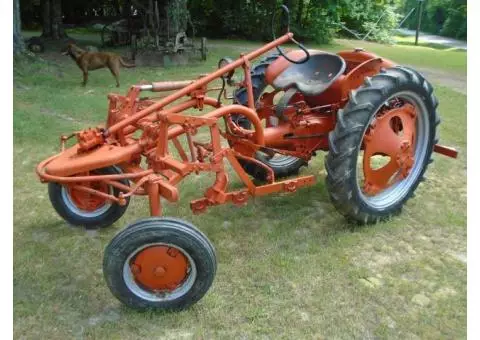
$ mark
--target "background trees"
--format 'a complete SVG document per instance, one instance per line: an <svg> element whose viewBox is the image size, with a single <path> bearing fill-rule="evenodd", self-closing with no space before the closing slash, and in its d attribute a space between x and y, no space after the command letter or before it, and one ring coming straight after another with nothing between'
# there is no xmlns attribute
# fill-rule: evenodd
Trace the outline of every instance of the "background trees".
<svg viewBox="0 0 480 340"><path fill-rule="evenodd" d="M214 38L226 38L233 37L256 40L266 40L271 38L270 22L272 10L283 2L290 8L292 21L292 30L299 38L319 42L327 42L336 34L348 34L341 28L341 24L363 35L370 31L369 39L384 41L388 40L392 29L398 27L399 20L414 7L418 4L416 0L239 0L159 0L159 7L164 9L168 2L183 6L187 5L198 34ZM20 3L22 21L24 28L42 28L44 37L58 39L65 36L64 25L79 25L100 22L108 23L122 17L135 14L135 7L148 6L149 0L14 0ZM425 0L424 13L422 20L422 31L464 39L467 35L467 0ZM416 15L412 15L403 26L415 28Z"/></svg>
<svg viewBox="0 0 480 340"><path fill-rule="evenodd" d="M440 35L447 36L459 39L467 39L467 0L426 0L422 17L422 31ZM405 0L403 6L407 10L417 5L417 0ZM407 27L414 29L416 22L416 18L412 17L405 22Z"/></svg>
<svg viewBox="0 0 480 340"><path fill-rule="evenodd" d="M42 37L47 38L60 39L66 36L63 25L62 14L62 0L41 0L42 20L42 29L43 27Z"/></svg>

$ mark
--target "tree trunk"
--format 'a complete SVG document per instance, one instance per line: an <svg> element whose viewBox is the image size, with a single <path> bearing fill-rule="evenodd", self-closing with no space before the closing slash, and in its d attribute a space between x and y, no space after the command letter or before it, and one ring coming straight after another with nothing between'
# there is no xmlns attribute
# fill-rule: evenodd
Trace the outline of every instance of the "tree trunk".
<svg viewBox="0 0 480 340"><path fill-rule="evenodd" d="M53 0L52 13L52 35L53 39L61 39L66 37L66 36L62 23L62 11L61 0Z"/></svg>
<svg viewBox="0 0 480 340"><path fill-rule="evenodd" d="M304 0L299 0L298 3L297 15L296 19L296 23L298 27L301 27L302 25L302 21L304 6Z"/></svg>
<svg viewBox="0 0 480 340"><path fill-rule="evenodd" d="M113 3L113 4L115 11L115 16L121 16L122 12L121 14L121 9L120 5L119 0L114 0Z"/></svg>
<svg viewBox="0 0 480 340"><path fill-rule="evenodd" d="M61 0L42 0L42 14L43 28L42 37L46 38L50 38L58 40L67 37L63 27L62 22L62 13Z"/></svg>
<svg viewBox="0 0 480 340"><path fill-rule="evenodd" d="M13 3L13 50L14 54L18 54L24 52L25 50L25 46L21 32L21 24L20 9L20 5L19 0L14 0Z"/></svg>
<svg viewBox="0 0 480 340"><path fill-rule="evenodd" d="M131 9L132 1L130 0L125 0L124 3L122 10L123 13L122 14L123 18L130 18L131 14Z"/></svg>
<svg viewBox="0 0 480 340"><path fill-rule="evenodd" d="M42 37L43 37L47 38L52 36L51 21L51 3L50 5L51 0L43 0L41 1L42 13L42 21L43 25Z"/></svg>

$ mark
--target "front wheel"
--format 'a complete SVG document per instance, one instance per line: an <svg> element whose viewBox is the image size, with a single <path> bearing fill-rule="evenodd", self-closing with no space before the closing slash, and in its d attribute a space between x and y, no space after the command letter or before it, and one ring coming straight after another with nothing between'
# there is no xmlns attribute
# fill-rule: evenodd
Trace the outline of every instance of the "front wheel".
<svg viewBox="0 0 480 340"><path fill-rule="evenodd" d="M107 227L111 225L119 219L125 212L129 203L129 197L126 198L126 204L121 206L102 197L90 194L86 192L76 189L72 186L59 184L51 181L48 186L49 196L51 202L54 208L61 217L70 224L74 226L82 226L88 229L97 229ZM120 190L110 185L100 182L81 183L94 189L118 197ZM114 166L92 171L92 174L103 175L114 175L121 174L121 170ZM128 180L120 180L121 183L128 186L129 184Z"/></svg>
<svg viewBox="0 0 480 340"><path fill-rule="evenodd" d="M177 310L185 309L199 300L204 296L212 284L216 271L216 257L214 248L206 236L191 224L178 219L152 217L135 222L115 236L107 247L104 254L103 269L106 282L113 295L126 305L136 309Z"/></svg>
<svg viewBox="0 0 480 340"><path fill-rule="evenodd" d="M434 145L438 142L436 135L436 127L440 121L436 112L438 101L434 95L432 86L416 71L402 66L385 70L371 78L366 78L364 85L351 93L349 101L343 110L338 110L336 127L329 135L329 151L325 164L328 174L326 182L331 199L337 209L348 218L364 224L383 220L400 212L405 202L411 197L422 179L431 158Z"/></svg>

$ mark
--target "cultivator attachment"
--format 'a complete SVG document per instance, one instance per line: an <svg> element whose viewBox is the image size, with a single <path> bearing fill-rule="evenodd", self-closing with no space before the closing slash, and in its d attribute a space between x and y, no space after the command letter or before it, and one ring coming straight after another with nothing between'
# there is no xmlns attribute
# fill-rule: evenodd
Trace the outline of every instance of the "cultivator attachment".
<svg viewBox="0 0 480 340"><path fill-rule="evenodd" d="M218 100L207 96L209 90L205 84L216 77L210 75L194 81L158 82L133 86L125 97L114 94L109 95L109 110L106 126L76 132L77 144L63 151L67 137L62 138L62 153L41 163L37 169L38 175L45 181L60 183L75 183L76 190L82 190L120 204L124 203L126 198L136 194L148 194L152 216L161 216L160 196L172 202L177 201L179 196L176 186L182 179L193 173L212 172L216 173L216 181L206 192L204 198L191 201L191 208L196 214L205 211L207 207L225 203L244 204L250 196L259 196L277 192L295 192L298 188L315 183L313 176L309 176L277 182L273 171L253 157L254 153L265 145L265 138L262 124L254 109L240 105L221 106ZM254 163L262 167L268 172L267 183L256 187L238 160ZM245 185L247 189L231 192L227 191L228 179L224 164L225 160L229 162L234 170ZM238 144L246 152L242 153L222 143L222 139L228 141L228 127L251 138ZM92 182L103 182L122 190L117 197L98 191L91 187ZM179 91L156 102L141 96L145 91L165 92L174 90ZM124 174L112 175L83 175L100 168L105 168L117 165ZM253 126L254 130L246 130L233 123L231 119L232 114L244 116ZM210 139L208 143L201 143L195 140L195 136L200 128L208 128ZM191 109L202 111L208 107L214 108L209 112L201 116L187 115L181 112ZM134 186L128 189L118 181L127 179L136 182ZM184 101L176 102L167 108L166 105L184 96L188 96ZM142 158L147 162L148 168L144 170L140 165ZM227 130L220 129L223 122ZM287 40L287 35L279 40ZM179 141L183 136L185 143ZM82 184L85 180L90 186ZM236 64L244 63L244 59ZM226 67L233 68L234 64Z"/></svg>

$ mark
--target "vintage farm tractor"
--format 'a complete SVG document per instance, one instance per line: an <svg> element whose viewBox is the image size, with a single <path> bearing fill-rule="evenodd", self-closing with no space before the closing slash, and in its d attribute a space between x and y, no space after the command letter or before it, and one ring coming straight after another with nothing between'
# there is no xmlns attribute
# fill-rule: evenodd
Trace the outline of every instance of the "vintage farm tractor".
<svg viewBox="0 0 480 340"><path fill-rule="evenodd" d="M179 198L177 184L188 175L203 172L214 173L216 179L200 198L189 203L194 213L204 212L209 207L226 203L244 205L250 197L282 192L292 192L315 183L314 176L297 176L298 171L320 150L328 153L325 163L327 173L326 182L333 205L349 219L364 224L383 220L398 213L422 180L433 151L455 158L457 151L438 144L436 130L440 120L436 111L438 102L428 81L418 72L359 49L332 54L304 48L287 29L286 34L236 60L222 59L216 71L193 80L133 85L125 96L110 93L108 117L104 126L84 130L61 138L62 152L41 162L35 170L43 182L48 182L50 199L57 212L70 224L92 228L108 227L125 214L131 195L145 195L149 197L151 217L134 222L116 235L106 248L103 262L106 281L112 293L126 305L137 308L182 309L196 302L207 292L215 276L216 266L215 250L205 235L190 223L174 218L162 217L161 198L175 203ZM228 191L227 160L246 187L240 190ZM227 85L233 87L232 103L222 104ZM176 91L156 99L145 97L146 92ZM299 49L285 53L278 46L292 41ZM254 66L250 62L275 48L279 53L269 55ZM236 68L243 68L243 80L235 82L233 75ZM197 140L200 129L208 131L208 142ZM78 143L65 149L66 141L74 135ZM222 86L208 87L214 80L222 80ZM207 96L210 91L220 91L216 97ZM189 113L194 109L207 112L203 114Z"/></svg>

